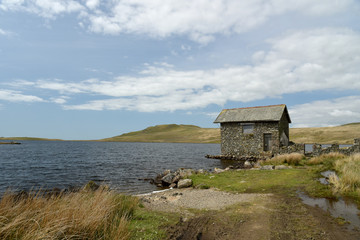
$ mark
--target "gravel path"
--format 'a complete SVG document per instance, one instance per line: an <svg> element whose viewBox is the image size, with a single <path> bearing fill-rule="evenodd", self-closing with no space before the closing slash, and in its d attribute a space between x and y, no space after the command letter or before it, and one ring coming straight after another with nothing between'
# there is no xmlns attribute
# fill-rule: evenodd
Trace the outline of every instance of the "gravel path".
<svg viewBox="0 0 360 240"><path fill-rule="evenodd" d="M139 195L139 196L145 207L153 210L162 211L178 212L188 208L207 210L219 210L227 207L237 203L246 202L251 202L257 199L262 198L268 198L273 194L248 194L244 193L240 194L234 194L213 189L194 189L188 188L186 189L174 189L167 191L145 195Z"/></svg>

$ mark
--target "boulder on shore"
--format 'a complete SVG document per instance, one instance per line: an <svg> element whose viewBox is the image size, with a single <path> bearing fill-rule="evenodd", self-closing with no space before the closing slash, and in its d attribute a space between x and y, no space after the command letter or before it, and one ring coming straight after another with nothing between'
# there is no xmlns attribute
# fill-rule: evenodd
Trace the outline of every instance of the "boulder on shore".
<svg viewBox="0 0 360 240"><path fill-rule="evenodd" d="M170 185L174 182L173 179L177 176L173 173L170 173L166 174L163 178L162 176L161 180L163 183L163 185Z"/></svg>
<svg viewBox="0 0 360 240"><path fill-rule="evenodd" d="M177 184L177 188L186 188L192 186L192 180L190 179L181 179Z"/></svg>

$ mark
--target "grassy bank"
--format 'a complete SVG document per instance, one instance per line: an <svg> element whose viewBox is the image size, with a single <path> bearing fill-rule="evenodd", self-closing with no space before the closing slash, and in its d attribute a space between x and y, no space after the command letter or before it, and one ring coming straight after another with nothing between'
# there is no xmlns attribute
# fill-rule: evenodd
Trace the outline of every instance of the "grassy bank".
<svg viewBox="0 0 360 240"><path fill-rule="evenodd" d="M334 162L333 167L336 171L338 176L334 175L330 176L330 181L333 185L333 190L338 193L351 195L360 198L360 154L356 154L351 156L342 158L343 159L338 159Z"/></svg>
<svg viewBox="0 0 360 240"><path fill-rule="evenodd" d="M327 186L320 184L317 178L317 173L310 169L302 168L293 168L295 169L275 170L271 171L267 170L228 171L220 174L212 175L195 175L191 177L194 183L194 185L200 188L210 188L214 187L221 190L237 193L267 193L288 194L295 195L297 190L301 190L305 191L310 195L316 197L333 197L332 191Z"/></svg>
<svg viewBox="0 0 360 240"><path fill-rule="evenodd" d="M33 192L28 195L24 194L20 195L18 194L6 193L2 198L0 202L0 239L106 239L128 239L130 235L128 228L130 219L138 203L136 198L117 194L103 188L93 191L83 190L79 192L47 196L40 192Z"/></svg>
<svg viewBox="0 0 360 240"><path fill-rule="evenodd" d="M101 187L94 191L88 186L78 192L56 194L44 193L43 191L17 194L9 192L2 196L0 203L0 239L9 240L17 239L26 240L55 239L92 239L113 240L117 239L121 240L130 239L163 239L167 236L163 225L175 224L179 218L179 214L173 214L149 211L143 208L137 197L123 195L110 190L106 187Z"/></svg>
<svg viewBox="0 0 360 240"><path fill-rule="evenodd" d="M268 193L293 194L298 190L302 190L313 197L319 197L336 198L340 196L345 196L350 197L360 205L360 154L356 154L348 156L338 153L331 153L307 159L301 154L287 154L276 157L260 163L263 165L280 165L284 164L293 166L292 169L270 171L254 170L228 171L221 174L213 174L193 175L192 179L195 185L201 188L207 188L214 187L221 190L239 193L258 193L263 192ZM330 185L323 185L317 180L323 176L320 173L328 170L335 171L337 175L330 176Z"/></svg>

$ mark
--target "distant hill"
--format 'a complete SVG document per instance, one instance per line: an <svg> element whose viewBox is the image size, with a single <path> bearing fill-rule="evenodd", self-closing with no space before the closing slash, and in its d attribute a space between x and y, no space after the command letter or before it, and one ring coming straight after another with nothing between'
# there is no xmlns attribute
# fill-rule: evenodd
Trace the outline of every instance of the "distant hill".
<svg viewBox="0 0 360 240"><path fill-rule="evenodd" d="M187 142L196 143L220 143L220 133L219 129L213 128L202 128L197 126L191 125L181 125L171 124L169 125L160 125L149 127L145 129L140 131L132 132L109 138L103 139L100 141L110 141L133 142L172 142L183 143Z"/></svg>
<svg viewBox="0 0 360 240"><path fill-rule="evenodd" d="M181 125L171 124L169 125L159 125L147 128L140 131L132 132L113 137L100 140L101 141L137 142L173 142L210 143L220 143L220 129L216 128L203 128L192 125ZM315 143L330 144L336 142L340 144L352 144L355 137L356 138L360 138L360 123L352 123L344 125L333 127L303 128L290 128L290 140L297 143Z"/></svg>
<svg viewBox="0 0 360 240"><path fill-rule="evenodd" d="M170 124L168 125L160 125L149 127L143 130L132 132L109 138L102 139L96 141L131 142L167 142L190 143L220 143L220 128L203 128L193 125L182 125ZM330 127L302 128L290 128L290 140L297 143L314 143L329 144L333 143L346 144L353 144L354 138L360 138L360 123L350 123L345 125ZM0 137L0 141L5 140L21 141L23 140L46 141L64 141L60 139L37 138L31 137Z"/></svg>
<svg viewBox="0 0 360 240"><path fill-rule="evenodd" d="M60 139L52 139L44 138L28 137L0 137L0 141L3 140L7 140L20 141L24 140L39 141L64 141Z"/></svg>
<svg viewBox="0 0 360 240"><path fill-rule="evenodd" d="M325 144L326 143L353 144L353 140L356 138L360 138L360 123L349 123L351 124L340 125L342 126L328 127L304 128L290 128L290 138L293 142L300 143L321 143Z"/></svg>

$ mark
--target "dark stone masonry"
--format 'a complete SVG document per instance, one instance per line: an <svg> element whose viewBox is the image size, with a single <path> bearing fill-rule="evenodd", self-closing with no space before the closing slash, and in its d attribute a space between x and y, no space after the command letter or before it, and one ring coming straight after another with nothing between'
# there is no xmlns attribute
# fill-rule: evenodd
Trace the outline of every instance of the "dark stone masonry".
<svg viewBox="0 0 360 240"><path fill-rule="evenodd" d="M242 126L240 123L225 123L221 125L221 151L223 155L239 156L248 155L252 156L255 155L264 156L273 154L271 152L275 152L279 149L280 141L279 131L277 125L277 123L269 122L268 123L264 122L265 123L255 123L254 128L252 133L243 133ZM264 133L271 134L271 145L269 150L265 151L264 148Z"/></svg>
<svg viewBox="0 0 360 240"><path fill-rule="evenodd" d="M280 153L282 148L289 146L289 124L291 121L287 110L286 105L272 105L274 106L256 107L233 109L226 109L221 112L215 121L215 123L220 123L221 135L221 154L224 156L229 156L241 158L243 156L256 156L260 158L267 157Z"/></svg>

